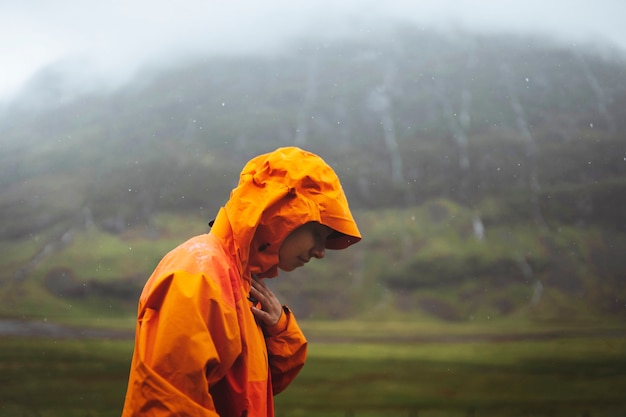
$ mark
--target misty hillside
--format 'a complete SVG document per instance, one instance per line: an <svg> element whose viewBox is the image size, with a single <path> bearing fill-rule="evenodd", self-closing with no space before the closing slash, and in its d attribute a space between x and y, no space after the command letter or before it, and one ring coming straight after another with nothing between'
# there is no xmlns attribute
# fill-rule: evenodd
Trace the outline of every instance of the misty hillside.
<svg viewBox="0 0 626 417"><path fill-rule="evenodd" d="M482 300L500 307L502 315L520 311L550 281L560 292L554 298L586 297L594 303L609 303L597 311L624 314L624 265L613 258L623 250L626 220L626 57L609 47L563 46L542 38L473 35L461 32L437 33L403 26L348 40L321 43L308 40L295 41L290 49L267 56L213 56L172 63L165 69L145 68L133 82L115 91L92 92L74 96L64 87L72 84L57 67L44 68L0 116L0 236L5 253L2 283L33 279L46 284L60 275L72 285L85 281L112 297L132 298L166 248L148 249L146 264L130 273L114 272L100 280L70 264L47 264L41 259L72 244L59 244L70 230L98 230L98 239L122 238L141 227L143 238L161 238L163 214L211 219L237 181L238 172L250 157L280 146L297 145L322 155L339 173L354 210L368 223L362 228L371 234L349 261L361 275L348 297L353 301L337 300L338 317L358 312L356 299L368 298L382 306L389 290L406 309L417 308L447 319L459 319L474 314L478 287L468 287L467 278L499 289L497 300ZM320 311L313 300L328 293L308 283L298 289L286 282L279 290L310 314ZM451 286L464 293L463 311L450 306ZM557 259L570 245L580 245L580 258ZM315 270L321 275L352 274L344 264L337 270ZM498 257L492 254L512 240L520 243ZM423 221L416 226L401 223L404 217ZM496 233L499 237L486 246L475 246ZM603 289L590 291L602 277ZM358 289L365 281L372 285L369 290ZM421 270L420 281L412 276Z"/></svg>

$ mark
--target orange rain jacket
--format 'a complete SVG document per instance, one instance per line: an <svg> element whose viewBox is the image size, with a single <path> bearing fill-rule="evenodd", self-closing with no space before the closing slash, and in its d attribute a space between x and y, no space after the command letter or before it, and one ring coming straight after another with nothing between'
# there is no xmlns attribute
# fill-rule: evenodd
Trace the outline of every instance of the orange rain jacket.
<svg viewBox="0 0 626 417"><path fill-rule="evenodd" d="M251 160L243 169L238 186L232 191L230 199L219 211L210 233L192 238L167 254L146 283L139 301L135 343L123 416L183 416L262 417L273 416L273 396L283 390L295 377L304 364L307 347L306 341L293 316L286 307L278 323L270 329L256 322L248 298L252 274L267 277L276 277L280 244L294 228L311 221L317 221L335 230L326 243L327 249L343 249L361 239L337 175L320 157L294 147L279 149Z"/></svg>

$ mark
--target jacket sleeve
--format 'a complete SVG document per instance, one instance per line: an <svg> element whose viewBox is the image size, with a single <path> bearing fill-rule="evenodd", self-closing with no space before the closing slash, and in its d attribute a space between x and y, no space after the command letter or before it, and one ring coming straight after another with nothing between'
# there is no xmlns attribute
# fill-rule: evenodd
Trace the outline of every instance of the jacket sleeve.
<svg viewBox="0 0 626 417"><path fill-rule="evenodd" d="M270 328L266 329L266 341L268 352L269 363L272 381L273 394L275 395L283 391L297 375L304 365L307 353L307 342L303 333L299 327L294 316L288 308L284 305L283 310L284 312L276 325Z"/></svg>
<svg viewBox="0 0 626 417"><path fill-rule="evenodd" d="M140 307L133 360L123 416L167 416L175 415L218 416L208 388L221 379L241 352L241 339L235 310L227 303L215 283L202 275L183 272L175 272L159 280L153 287Z"/></svg>

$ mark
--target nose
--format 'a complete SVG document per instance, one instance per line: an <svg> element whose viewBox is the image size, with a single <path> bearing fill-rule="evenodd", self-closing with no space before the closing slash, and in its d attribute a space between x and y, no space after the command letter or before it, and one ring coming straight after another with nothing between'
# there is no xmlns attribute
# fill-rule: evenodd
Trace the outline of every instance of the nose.
<svg viewBox="0 0 626 417"><path fill-rule="evenodd" d="M312 249L311 254L311 256L317 258L317 259L321 259L324 258L325 254L325 247L322 245L318 246L316 246Z"/></svg>

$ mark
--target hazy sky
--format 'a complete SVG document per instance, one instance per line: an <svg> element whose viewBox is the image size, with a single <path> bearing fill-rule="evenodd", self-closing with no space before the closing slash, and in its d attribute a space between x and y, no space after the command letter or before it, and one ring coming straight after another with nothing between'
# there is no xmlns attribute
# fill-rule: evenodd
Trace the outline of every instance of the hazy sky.
<svg viewBox="0 0 626 417"><path fill-rule="evenodd" d="M410 20L421 26L442 26L487 31L518 31L549 34L573 43L591 39L605 40L626 50L626 0L442 0L426 1L334 0L278 0L264 1L222 0L111 0L103 1L69 0L0 0L0 101L5 101L42 66L62 60L72 63L80 62L84 75L98 79L123 80L142 64L156 60L175 60L178 54L193 52L257 52L269 50L301 35L316 33L328 37L367 32L375 27L378 18L387 17Z"/></svg>

